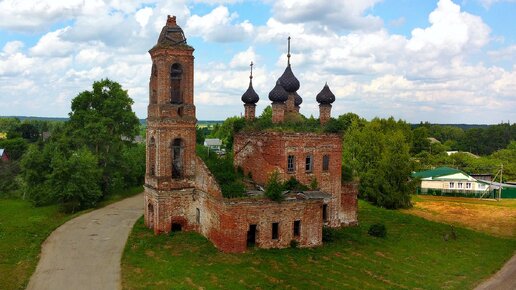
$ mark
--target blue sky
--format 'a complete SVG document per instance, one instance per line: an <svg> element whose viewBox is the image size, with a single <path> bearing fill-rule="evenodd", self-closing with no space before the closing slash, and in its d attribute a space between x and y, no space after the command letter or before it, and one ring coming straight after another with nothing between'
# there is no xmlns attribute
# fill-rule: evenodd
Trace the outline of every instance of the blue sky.
<svg viewBox="0 0 516 290"><path fill-rule="evenodd" d="M67 116L71 99L80 92L91 88L92 82L106 77L121 83L135 101L133 108L140 118L145 118L148 99L148 81L151 62L147 52L156 41L167 14L176 15L191 45L196 49L195 98L198 120L224 119L244 112L240 97L247 88L250 60L255 62L254 86L260 97L258 113L269 103L268 94L286 66L286 37L292 36L292 68L301 83L299 94L303 97L302 114L318 116L318 110L315 96L327 81L337 98L333 106L333 117L351 111L367 119L392 116L412 122L428 121L439 123L496 123L516 120L516 63L515 0L441 0L437 1L391 0L331 1L291 0L263 1L211 0L138 1L134 0L60 1L41 0L31 1L0 0L0 115Z"/></svg>

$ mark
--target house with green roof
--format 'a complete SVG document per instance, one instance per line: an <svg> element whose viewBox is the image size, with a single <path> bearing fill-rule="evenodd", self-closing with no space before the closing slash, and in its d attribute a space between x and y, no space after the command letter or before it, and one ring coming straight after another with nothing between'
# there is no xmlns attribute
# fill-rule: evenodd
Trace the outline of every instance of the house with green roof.
<svg viewBox="0 0 516 290"><path fill-rule="evenodd" d="M477 180L461 170L447 167L440 167L434 169L412 173L412 178L419 178L421 182L420 186L418 189L418 193L423 194L458 196L466 196L477 197L484 196L486 197L490 195L490 188L488 183Z"/></svg>

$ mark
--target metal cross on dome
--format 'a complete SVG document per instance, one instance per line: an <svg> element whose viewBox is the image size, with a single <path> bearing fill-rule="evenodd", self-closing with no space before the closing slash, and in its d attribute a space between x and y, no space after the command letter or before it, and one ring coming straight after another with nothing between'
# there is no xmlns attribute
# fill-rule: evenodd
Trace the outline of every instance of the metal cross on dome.
<svg viewBox="0 0 516 290"><path fill-rule="evenodd" d="M289 35L288 40L288 52L287 56L288 60L288 65L290 65L290 56L291 58L290 49L290 42L291 38Z"/></svg>
<svg viewBox="0 0 516 290"><path fill-rule="evenodd" d="M253 71L253 65L254 65L252 61L251 60L250 67L250 78L252 81L253 75L252 76Z"/></svg>

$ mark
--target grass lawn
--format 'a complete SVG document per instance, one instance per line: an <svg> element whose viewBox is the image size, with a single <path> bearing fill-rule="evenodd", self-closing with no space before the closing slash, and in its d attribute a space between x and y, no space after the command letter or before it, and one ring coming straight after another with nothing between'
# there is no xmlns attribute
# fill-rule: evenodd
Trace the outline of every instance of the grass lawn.
<svg viewBox="0 0 516 290"><path fill-rule="evenodd" d="M0 199L0 289L25 289L30 277L34 271L38 262L41 245L51 232L65 222L70 219L89 210L80 212L73 214L65 214L60 212L58 206L35 207L28 201L17 199ZM141 186L133 189L129 189L126 193L115 194L108 199L100 203L98 207L101 207L142 191Z"/></svg>
<svg viewBox="0 0 516 290"><path fill-rule="evenodd" d="M516 239L516 199L503 199L500 201L471 198L449 197L422 195L417 195L412 198L415 207L405 211L405 212L419 216L431 220L469 228L479 231L486 232L498 236Z"/></svg>
<svg viewBox="0 0 516 290"><path fill-rule="evenodd" d="M219 252L208 240L196 233L178 233L155 236L143 224L143 218L137 222L128 240L122 260L122 281L124 289L189 289L193 288L260 289L278 288L283 289L367 289L400 288L438 289L442 288L470 289L498 270L512 255L516 248L515 240L496 237L462 228L456 228L457 239L445 241L444 236L450 233L450 226L396 211L380 209L361 201L359 205L359 226L338 230L338 239L321 247L311 249L255 250L242 254L227 254ZM386 225L388 233L386 238L375 238L368 235L367 231L370 225L381 221Z"/></svg>

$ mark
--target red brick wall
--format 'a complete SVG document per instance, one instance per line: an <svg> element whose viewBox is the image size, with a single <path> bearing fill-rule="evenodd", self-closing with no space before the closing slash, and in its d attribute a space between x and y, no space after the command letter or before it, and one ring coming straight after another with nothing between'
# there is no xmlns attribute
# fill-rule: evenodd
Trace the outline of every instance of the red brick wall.
<svg viewBox="0 0 516 290"><path fill-rule="evenodd" d="M336 134L296 133L274 132L259 132L257 133L240 133L235 135L233 147L234 151L235 166L239 166L243 168L245 174L251 173L253 180L260 184L264 185L268 178L268 174L274 170L278 170L282 179L286 180L293 176L302 183L309 185L313 177L317 179L320 189L332 195L332 199L329 205L329 226L340 226L339 217L339 210L341 202L341 174L342 152L342 137ZM287 172L287 159L289 155L295 156L295 172ZM313 164L311 173L305 170L306 155L311 155L313 159ZM330 160L328 170L324 171L322 165L323 155L328 155Z"/></svg>
<svg viewBox="0 0 516 290"><path fill-rule="evenodd" d="M321 104L319 105L320 117L320 124L323 125L327 123L330 120L331 116L331 110L332 106L329 104Z"/></svg>
<svg viewBox="0 0 516 290"><path fill-rule="evenodd" d="M358 222L358 204L357 200L358 190L358 183L354 182L347 183L342 183L341 211L342 223L345 225L356 225Z"/></svg>

